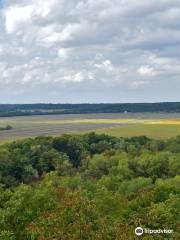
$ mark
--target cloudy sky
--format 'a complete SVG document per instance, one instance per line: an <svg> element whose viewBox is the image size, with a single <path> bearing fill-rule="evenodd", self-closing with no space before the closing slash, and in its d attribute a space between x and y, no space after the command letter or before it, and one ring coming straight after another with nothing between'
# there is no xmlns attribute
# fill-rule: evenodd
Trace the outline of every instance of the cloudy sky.
<svg viewBox="0 0 180 240"><path fill-rule="evenodd" d="M58 102L68 103L89 102L144 102L167 101L180 101L180 0L71 0L0 0L0 103Z"/></svg>

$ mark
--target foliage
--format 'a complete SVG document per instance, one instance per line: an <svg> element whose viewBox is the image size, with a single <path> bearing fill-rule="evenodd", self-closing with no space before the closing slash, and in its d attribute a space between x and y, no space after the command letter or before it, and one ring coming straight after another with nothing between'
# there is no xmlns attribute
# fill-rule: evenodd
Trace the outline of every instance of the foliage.
<svg viewBox="0 0 180 240"><path fill-rule="evenodd" d="M101 104L0 104L0 116L18 116L37 115L58 114L62 114L97 113L116 113L133 112L137 113L138 112L180 112L180 103L178 102L163 102L161 103L108 103L104 104L100 103Z"/></svg>
<svg viewBox="0 0 180 240"><path fill-rule="evenodd" d="M14 128L10 125L6 125L5 127L0 127L0 131L9 130L13 129Z"/></svg>
<svg viewBox="0 0 180 240"><path fill-rule="evenodd" d="M92 133L83 135L66 135L54 138L48 137L42 137L13 142L0 147L0 240L22 240L26 239L37 240L44 239L81 240L127 240L136 239L134 229L138 226L151 229L173 229L172 239L179 239L180 187L180 180L179 171L180 167L179 138L163 141L157 141L142 137L134 137L129 139L117 138ZM153 235L146 234L143 239L154 239ZM168 236L160 234L155 239L169 238Z"/></svg>

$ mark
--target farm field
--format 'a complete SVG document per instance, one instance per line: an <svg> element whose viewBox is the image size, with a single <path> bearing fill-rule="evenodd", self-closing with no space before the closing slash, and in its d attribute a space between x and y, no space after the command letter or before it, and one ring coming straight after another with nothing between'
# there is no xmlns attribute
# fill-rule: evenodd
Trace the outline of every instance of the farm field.
<svg viewBox="0 0 180 240"><path fill-rule="evenodd" d="M2 143L13 140L21 138L40 136L55 136L60 135L66 133L81 133L91 131L95 131L98 133L104 133L116 136L128 137L141 135L145 135L154 138L166 138L173 137L180 134L180 114L174 113L165 114L163 113L137 113L129 114L131 113L123 114L80 114L58 115L35 116L21 117L0 117L0 127L4 127L7 125L13 126L13 129L9 130L0 131L0 143Z"/></svg>
<svg viewBox="0 0 180 240"><path fill-rule="evenodd" d="M132 124L127 126L117 127L113 127L105 129L99 129L95 132L100 134L103 133L117 137L127 137L138 136L142 135L147 136L151 138L158 139L167 139L173 137L177 137L175 136L180 135L180 124L167 124L164 123L160 124Z"/></svg>

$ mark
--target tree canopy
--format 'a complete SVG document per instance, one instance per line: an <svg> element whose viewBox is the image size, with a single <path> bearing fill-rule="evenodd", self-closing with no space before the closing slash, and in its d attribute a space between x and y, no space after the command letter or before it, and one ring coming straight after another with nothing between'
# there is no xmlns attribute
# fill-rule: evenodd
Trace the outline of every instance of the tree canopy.
<svg viewBox="0 0 180 240"><path fill-rule="evenodd" d="M61 239L86 240L112 240L124 240L135 239L134 229L138 226L151 229L173 229L173 235L163 234L156 235L156 239L179 239L180 198L180 137L163 141L150 139L146 137L120 138L111 137L103 134L88 133L83 135L65 135L58 137L38 137L34 139L20 140L0 146L0 240L22 240L26 239L37 240ZM155 236L145 235L143 239L154 239Z"/></svg>

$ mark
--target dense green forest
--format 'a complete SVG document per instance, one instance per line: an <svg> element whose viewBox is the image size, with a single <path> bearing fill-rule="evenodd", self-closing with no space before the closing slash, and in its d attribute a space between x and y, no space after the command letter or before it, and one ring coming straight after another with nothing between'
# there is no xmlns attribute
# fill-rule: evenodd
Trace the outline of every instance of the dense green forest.
<svg viewBox="0 0 180 240"><path fill-rule="evenodd" d="M96 104L0 104L0 117L11 116L21 116L33 115L56 114L73 114L96 113L114 113L133 112L131 113L138 112L180 112L180 102L163 102L161 103L114 103L112 104L108 103L102 104L104 103Z"/></svg>
<svg viewBox="0 0 180 240"><path fill-rule="evenodd" d="M58 137L38 137L34 139L20 140L0 146L0 240L48 240L52 239L61 240L127 240L136 239L134 229L138 226L150 229L173 229L173 234L144 235L143 239L180 239L180 223L180 137L167 140L153 140L144 136L128 138L117 138L106 135L98 135L94 133L89 133L84 135L65 135Z"/></svg>

